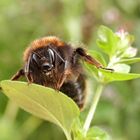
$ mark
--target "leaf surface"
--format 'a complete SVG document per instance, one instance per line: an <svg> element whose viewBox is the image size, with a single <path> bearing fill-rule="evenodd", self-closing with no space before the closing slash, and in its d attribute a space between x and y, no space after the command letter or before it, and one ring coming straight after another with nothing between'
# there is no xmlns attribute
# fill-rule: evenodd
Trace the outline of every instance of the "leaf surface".
<svg viewBox="0 0 140 140"><path fill-rule="evenodd" d="M100 69L99 71L103 74L106 80L105 79L106 82L121 81L130 80L138 78L140 78L140 74L130 73L125 73L115 72L111 72L107 70Z"/></svg>
<svg viewBox="0 0 140 140"><path fill-rule="evenodd" d="M32 84L28 85L27 83L23 82L15 81L5 80L1 82L1 86L5 94L11 99L18 104L21 108L30 113L40 118L51 122L61 127L67 137L70 137L71 126L75 118L78 117L78 116L80 112L78 107L74 102L74 101L62 93L54 90L53 89L42 86L36 84Z"/></svg>

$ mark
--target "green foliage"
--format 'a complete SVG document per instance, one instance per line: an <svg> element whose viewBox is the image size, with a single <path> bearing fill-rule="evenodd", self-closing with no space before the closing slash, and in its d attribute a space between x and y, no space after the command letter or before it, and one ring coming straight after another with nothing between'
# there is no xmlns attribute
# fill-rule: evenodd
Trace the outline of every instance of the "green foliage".
<svg viewBox="0 0 140 140"><path fill-rule="evenodd" d="M73 134L72 132L74 140L111 140L111 138L104 130L100 128L95 126L90 128L89 129L85 137L84 132L84 131L81 124L79 120L77 119L73 125L72 130Z"/></svg>
<svg viewBox="0 0 140 140"><path fill-rule="evenodd" d="M91 127L88 132L87 135L87 139L85 140L98 140L96 139L101 140L111 140L111 137L103 130L98 127Z"/></svg>
<svg viewBox="0 0 140 140"><path fill-rule="evenodd" d="M104 86L110 82L117 81L122 81L140 78L140 74L130 73L131 66L128 64L139 62L140 58L133 58L136 54L136 49L131 46L133 40L132 36L122 30L121 30L116 33L112 33L114 32L105 26L101 26L98 31L98 35L97 44L108 57L109 62L105 60L101 53L99 53L96 51L89 51L89 53L103 64L103 67L107 67L113 69L113 70L106 69L102 68L97 69L97 68L89 64L85 64L87 71L91 73L95 76L96 80L98 80L99 84L89 111L83 128L78 118L79 112L78 106L69 98L65 94L56 92L55 90L38 85L34 84L28 85L24 82L16 82L5 80L1 82L1 86L5 94L22 108L28 112L40 118L51 122L59 126L64 132L68 140L72 140L71 135L72 135L74 140L110 140L110 136L105 132L99 128L95 127L89 127L92 120L94 116L95 110ZM79 121L73 121L77 119Z"/></svg>
<svg viewBox="0 0 140 140"><path fill-rule="evenodd" d="M96 34L99 24L103 24L115 30L121 27L134 34L136 40L134 43L140 52L140 21L139 23L140 15L139 0L105 0L101 1L97 0L86 0L88 1L80 0L76 1L72 0L70 1L60 0L45 0L35 1L31 0L27 1L9 0L0 0L0 32L1 30L0 39L0 80L9 79L22 65L22 54L24 50L32 40L48 35L55 35L66 41L71 41L82 42L90 49L95 50L97 49L95 43ZM93 123L92 124L97 126L101 126L110 132L113 140L140 140L140 134L139 132L140 128L140 99L139 88L140 79L120 82L115 82L107 86L98 106ZM27 137L23 140L37 140L35 139L44 140L59 140L57 139L65 140L65 138L60 130L54 125L44 121L33 129L32 127L35 123L29 114L22 110L20 110L15 114L14 107L8 107L10 102L4 94L0 90L0 124L3 125L0 131L1 136L8 133L10 135L0 139L4 140L6 138L18 140L23 136ZM140 62L140 58L124 58L119 61L119 67L116 62L115 72L123 73L126 68L126 74L130 71L139 73L140 68L139 64L133 64L136 62ZM108 74L112 77L114 73L110 73L109 71L104 71L100 72L95 67L89 66L87 70L91 78L98 80L100 73L108 79ZM18 123L18 128L16 126L16 132L12 133L15 128L9 126L11 123L11 116L15 116L14 120L12 125L17 126ZM92 88L89 89L93 95L95 93L93 89L97 84L93 79L94 83ZM22 134L21 135L18 130L24 124L26 131L21 130ZM113 67L107 65L108 61L104 63L97 57L97 58L104 66ZM11 109L9 117L7 114L7 108ZM31 120L30 124L26 119L28 115ZM4 123L2 122L5 117L9 118ZM87 112L85 111L80 114L85 116ZM96 57L94 53L92 57ZM132 67L127 65L132 64ZM102 52L100 56L103 57ZM118 75L114 78L117 79ZM124 64L121 67L120 64ZM140 53L138 53L139 57Z"/></svg>
<svg viewBox="0 0 140 140"><path fill-rule="evenodd" d="M131 68L129 64L140 62L140 58L134 58L135 54L136 56L137 49L132 47L131 44L133 43L134 37L126 32L122 29L115 33L113 33L113 31L107 27L103 26L100 26L98 33L97 44L99 48L101 48L104 53L108 55L109 61L107 62L105 62L105 60L102 56L101 54L95 54L95 52L91 52L90 50L91 55L93 56L102 63L104 67L107 66L108 68L112 68L114 71L111 72L111 71L104 69L100 69L98 70L94 67L88 64L86 64L86 66L90 71L92 74L94 71L94 75L98 81L99 81L106 84L110 82L117 81L122 81L129 80L133 79L140 78L140 74L130 73L129 73Z"/></svg>
<svg viewBox="0 0 140 140"><path fill-rule="evenodd" d="M118 36L113 33L112 30L104 26L101 26L98 31L98 36L97 43L98 45L102 50L103 51L108 55L109 55L110 59L112 56L112 54L113 56L115 52L116 54L116 48L117 50L116 46L119 39Z"/></svg>
<svg viewBox="0 0 140 140"><path fill-rule="evenodd" d="M71 127L72 124L74 119L79 115L79 110L75 103L69 98L67 96L52 89L37 85L33 84L29 85L26 83L22 82L2 81L1 84L3 90L6 95L20 106L20 107L36 116L42 119L47 120L61 127L68 139L70 137Z"/></svg>
<svg viewBox="0 0 140 140"><path fill-rule="evenodd" d="M104 26L100 26L98 33L97 44L99 48L101 48L104 53L107 54L108 60L110 61L106 62L105 61L101 54L97 53L94 50L93 52L89 51L92 56L98 60L103 63L103 68L101 68L97 69L97 68L89 64L85 64L86 68L88 69L89 73L94 75L94 76L98 82L98 87L93 99L93 103L92 103L84 125L84 128L86 132L86 139L88 136L88 131L90 130L89 126L94 116L95 110L101 94L102 90L102 84L105 86L107 84L114 81L123 81L130 80L138 78L140 78L140 74L130 73L131 66L127 64L130 64L135 62L139 62L140 58L132 58L136 55L137 49L133 48L131 45L134 39L133 38L133 37L123 30L122 29L115 33L112 32L112 30ZM106 68L110 68L113 70L107 70L104 66L108 67ZM105 138L100 138L103 139Z"/></svg>
<svg viewBox="0 0 140 140"><path fill-rule="evenodd" d="M5 119L1 119L0 122L0 131L1 135L0 136L0 140L11 140L11 135L12 137L12 139L19 140L17 139L21 140L21 137L18 130L15 125L10 122L10 121Z"/></svg>
<svg viewBox="0 0 140 140"><path fill-rule="evenodd" d="M120 60L120 63L131 64L135 63L140 62L140 58L131 58L127 59L124 59Z"/></svg>
<svg viewBox="0 0 140 140"><path fill-rule="evenodd" d="M105 83L116 81L121 81L130 80L138 78L140 78L140 74L128 73L124 73L114 72L110 72L106 70L101 70L103 69L99 70L103 75L103 81L105 81Z"/></svg>
<svg viewBox="0 0 140 140"><path fill-rule="evenodd" d="M122 29L121 28L118 32L114 33L113 34L112 30L104 26L101 26L98 31L98 36L97 43L98 45L102 50L104 52L109 56L110 60L111 61L112 61L111 59L114 59L114 57L123 59L124 58L130 58L135 56L136 54L136 49L132 48L131 45L133 43L134 37L126 32ZM115 60L118 61L120 60Z"/></svg>

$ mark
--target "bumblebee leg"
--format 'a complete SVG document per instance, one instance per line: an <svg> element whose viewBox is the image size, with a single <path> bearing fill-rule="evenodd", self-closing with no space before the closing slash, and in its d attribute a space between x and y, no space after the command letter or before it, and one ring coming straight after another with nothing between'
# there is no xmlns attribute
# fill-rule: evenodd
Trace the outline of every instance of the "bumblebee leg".
<svg viewBox="0 0 140 140"><path fill-rule="evenodd" d="M112 69L103 67L103 65L97 60L91 56L87 54L85 50L82 48L77 48L76 50L76 54L77 52L84 60L90 64L91 64L97 67L98 68L104 69L106 70L115 71Z"/></svg>
<svg viewBox="0 0 140 140"><path fill-rule="evenodd" d="M30 74L31 73L27 73L25 76L27 80L29 86L31 83L33 83L33 80Z"/></svg>
<svg viewBox="0 0 140 140"><path fill-rule="evenodd" d="M18 80L21 76L25 76L24 70L22 69L18 70L20 71L16 71L18 72L14 75L13 76L11 79L12 80Z"/></svg>
<svg viewBox="0 0 140 140"><path fill-rule="evenodd" d="M62 92L74 100L81 110L82 108L83 110L85 98L85 76L81 75L80 75L77 80L76 82L70 81L66 83L64 83L60 89L61 93Z"/></svg>

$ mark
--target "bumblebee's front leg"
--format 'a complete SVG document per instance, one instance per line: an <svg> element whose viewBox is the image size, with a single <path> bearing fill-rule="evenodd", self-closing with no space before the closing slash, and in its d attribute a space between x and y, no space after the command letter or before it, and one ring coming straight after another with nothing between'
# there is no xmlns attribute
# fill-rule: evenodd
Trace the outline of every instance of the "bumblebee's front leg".
<svg viewBox="0 0 140 140"><path fill-rule="evenodd" d="M16 74L12 76L14 77L11 78L11 80L18 80L21 76L25 76L24 70L23 69L19 69L21 70L18 70ZM1 90L2 90L1 86L0 89Z"/></svg>
<svg viewBox="0 0 140 140"><path fill-rule="evenodd" d="M104 69L106 70L115 71L113 69L104 67L103 66L100 62L91 56L87 54L85 50L82 48L77 48L76 51L76 53L80 55L86 62L95 66L98 68Z"/></svg>
<svg viewBox="0 0 140 140"><path fill-rule="evenodd" d="M18 80L21 76L25 76L25 74L24 69L20 69L20 71L19 69L15 75L12 75L14 76L10 79L13 80Z"/></svg>

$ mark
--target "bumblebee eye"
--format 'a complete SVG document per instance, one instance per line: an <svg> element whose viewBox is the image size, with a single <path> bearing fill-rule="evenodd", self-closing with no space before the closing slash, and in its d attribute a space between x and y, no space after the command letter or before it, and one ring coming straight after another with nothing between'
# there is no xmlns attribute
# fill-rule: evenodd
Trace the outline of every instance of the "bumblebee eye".
<svg viewBox="0 0 140 140"><path fill-rule="evenodd" d="M48 63L44 63L42 66L43 71L45 72L50 71L53 67L53 65Z"/></svg>

